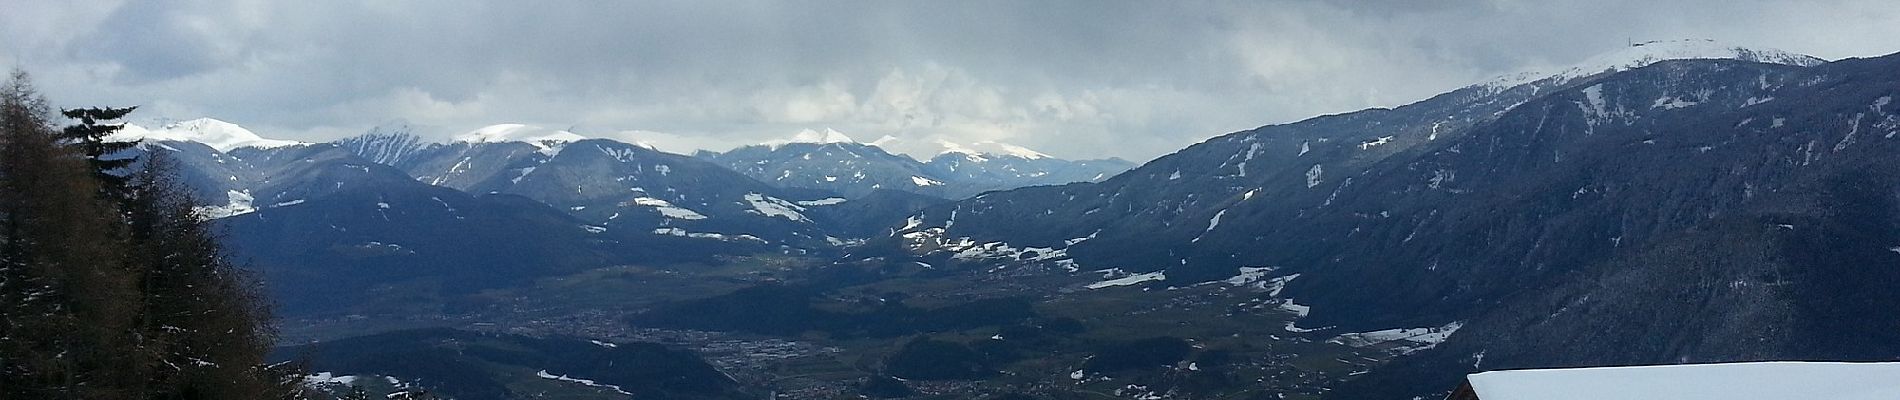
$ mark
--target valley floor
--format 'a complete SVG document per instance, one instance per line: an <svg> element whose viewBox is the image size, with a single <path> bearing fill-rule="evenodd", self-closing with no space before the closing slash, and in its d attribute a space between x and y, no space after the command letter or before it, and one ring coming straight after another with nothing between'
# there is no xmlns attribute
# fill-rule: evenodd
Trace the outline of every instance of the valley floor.
<svg viewBox="0 0 1900 400"><path fill-rule="evenodd" d="M829 328L774 334L631 324L628 319L645 312L733 294L742 288L800 282L823 266L815 261L764 256L715 267L664 269L621 266L537 281L530 287L484 291L449 303L467 305L464 312L425 310L286 319L286 343L304 343L395 329L445 327L536 336L570 336L612 343L650 342L693 351L746 387L795 399L858 398L867 378L907 374L892 365L894 357L919 338L956 343L981 353L981 363L996 372L979 378L901 380L921 398L985 398L1014 393L1053 398L1193 398L1226 399L1269 398L1316 399L1336 383L1430 344L1403 336L1367 339L1324 332L1293 332L1298 315L1270 296L1271 287L1243 279L1181 288L1139 284L1088 289L1103 273L1029 270L1003 275L978 271L920 276L890 276L826 290L811 302L813 308L844 312L871 310L866 304L898 296L903 306L923 310L944 309L975 300L1029 296L1035 321L1079 321L1074 331L1022 330L1021 324L980 324L897 334L868 334ZM1145 343L1183 343L1183 351L1154 358L1113 353L1145 349ZM1138 360L1131 365L1099 365L1109 358Z"/></svg>

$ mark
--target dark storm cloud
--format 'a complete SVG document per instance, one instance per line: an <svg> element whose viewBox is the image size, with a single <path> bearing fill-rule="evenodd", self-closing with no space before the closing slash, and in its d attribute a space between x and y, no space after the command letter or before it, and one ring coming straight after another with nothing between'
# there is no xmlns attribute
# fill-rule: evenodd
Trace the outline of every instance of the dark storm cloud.
<svg viewBox="0 0 1900 400"><path fill-rule="evenodd" d="M1009 141L1069 157L1122 156L1142 160L1221 133L1321 114L1402 104L1498 74L1565 64L1621 47L1625 39L1703 38L1803 52L1827 58L1880 55L1900 49L1900 16L1887 0L1783 1L1543 1L1140 2L575 2L154 0L49 2L4 0L9 13L0 17L0 61L31 69L57 101L81 104L144 104L147 116L222 118L273 136L320 140L354 133L394 118L453 132L505 121L577 128L584 134L650 141L676 152L757 142L809 128L832 127L866 140L889 134L914 143L932 139Z"/></svg>

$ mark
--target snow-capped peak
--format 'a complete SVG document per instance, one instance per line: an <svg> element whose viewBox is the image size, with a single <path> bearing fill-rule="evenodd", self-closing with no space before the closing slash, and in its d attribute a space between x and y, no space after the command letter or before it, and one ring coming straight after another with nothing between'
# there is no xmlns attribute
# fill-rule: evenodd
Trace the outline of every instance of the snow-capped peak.
<svg viewBox="0 0 1900 400"><path fill-rule="evenodd" d="M543 147L549 142L564 143L588 139L583 136L568 131L521 124L498 124L483 127L454 138L455 142L478 143L490 143L521 142Z"/></svg>
<svg viewBox="0 0 1900 400"><path fill-rule="evenodd" d="M1028 159L1036 159L1049 158L1050 156L1021 146L993 141L980 141L966 145L962 145L944 140L939 140L938 144L944 148L939 154L958 153L975 156L988 155L1013 156Z"/></svg>
<svg viewBox="0 0 1900 400"><path fill-rule="evenodd" d="M811 143L822 144L845 143L858 143L848 136L831 128L827 128L822 131L810 129L804 129L797 133L791 139L778 139L765 142L761 144L774 148L787 144L794 143Z"/></svg>
<svg viewBox="0 0 1900 400"><path fill-rule="evenodd" d="M149 129L138 125L128 124L108 138L117 140L166 141L185 141L201 143L220 151L227 151L244 147L271 148L307 144L299 141L262 138L253 132L238 125L210 118L197 119L167 124L157 129Z"/></svg>
<svg viewBox="0 0 1900 400"><path fill-rule="evenodd" d="M1614 72L1638 68L1668 60L1715 59L1728 59L1799 66L1810 66L1827 62L1816 57L1774 49L1741 47L1705 39L1679 40L1646 42L1596 56L1577 64L1558 70L1554 73L1540 72L1526 72L1501 76L1478 86L1504 88L1554 78L1563 82L1607 72Z"/></svg>

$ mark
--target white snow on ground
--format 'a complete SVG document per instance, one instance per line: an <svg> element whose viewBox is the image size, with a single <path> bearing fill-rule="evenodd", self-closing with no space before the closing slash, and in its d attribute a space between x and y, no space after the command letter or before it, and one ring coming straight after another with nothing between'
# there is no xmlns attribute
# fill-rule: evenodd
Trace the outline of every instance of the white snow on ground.
<svg viewBox="0 0 1900 400"><path fill-rule="evenodd" d="M1280 310L1288 312L1300 317L1305 317L1310 313L1311 307L1295 303L1292 299L1285 299L1276 307Z"/></svg>
<svg viewBox="0 0 1900 400"><path fill-rule="evenodd" d="M629 396L633 396L633 394L622 390L619 386L596 383L594 380L569 377L565 375L558 375L552 374L545 370L541 370L537 372L537 376L541 378L567 382L577 383L585 386L609 389L621 394Z"/></svg>
<svg viewBox="0 0 1900 400"><path fill-rule="evenodd" d="M1072 246L1096 238L1100 234L1101 230L1099 229L1086 236L1087 237L1082 237L1067 239L1064 242L1065 246Z"/></svg>
<svg viewBox="0 0 1900 400"><path fill-rule="evenodd" d="M930 179L919 176L912 176L911 178L913 182L916 186L930 186L941 185L944 183Z"/></svg>
<svg viewBox="0 0 1900 400"><path fill-rule="evenodd" d="M1685 100L1681 98L1670 96L1667 96L1656 99L1650 108L1662 108L1666 110L1671 110L1693 106L1699 104L1697 101Z"/></svg>
<svg viewBox="0 0 1900 400"><path fill-rule="evenodd" d="M283 207L301 204L305 202L305 200L301 199L286 201L277 203L271 206L274 207Z"/></svg>
<svg viewBox="0 0 1900 400"><path fill-rule="evenodd" d="M256 211L252 204L254 199L248 190L229 190L227 194L227 204L223 206L202 206L194 208L194 212L204 219L217 219L246 214Z"/></svg>
<svg viewBox="0 0 1900 400"><path fill-rule="evenodd" d="M1081 268L1068 256L1066 247L1083 242L1095 236L1068 239L1064 241L1064 248L1044 247L1018 247L1005 242L989 242L979 243L969 237L945 237L945 228L933 227L911 230L924 224L920 217L912 216L905 228L894 231L895 235L903 240L903 246L913 254L948 253L954 258L961 261L982 260L1000 261L996 269L1024 263L1043 264L1052 263L1056 266L1074 272Z"/></svg>
<svg viewBox="0 0 1900 400"><path fill-rule="evenodd" d="M795 204L803 206L824 206L840 204L846 202L846 199L833 197L834 198L829 198L813 200L796 201Z"/></svg>
<svg viewBox="0 0 1900 400"><path fill-rule="evenodd" d="M1266 291L1267 296L1271 297L1280 295L1288 283L1302 275L1297 273L1288 275L1271 278L1259 286L1259 288Z"/></svg>
<svg viewBox="0 0 1900 400"><path fill-rule="evenodd" d="M693 220L707 219L708 217L692 210L676 206L666 200L648 197L638 197L633 200L633 204L641 206L652 207L666 218Z"/></svg>
<svg viewBox="0 0 1900 400"><path fill-rule="evenodd" d="M1222 218L1227 210L1224 209L1219 211L1213 216L1210 219L1208 225L1202 234L1191 240L1191 242L1197 242L1203 238L1207 233L1211 233L1220 223Z"/></svg>
<svg viewBox="0 0 1900 400"><path fill-rule="evenodd" d="M803 207L784 200L755 193L748 193L743 198L754 208L748 212L770 217L782 217L793 221L810 222L810 220L800 213Z"/></svg>
<svg viewBox="0 0 1900 400"><path fill-rule="evenodd" d="M510 179L511 183L515 184L519 184L520 181L537 169L537 166L528 166L530 167L525 167L518 170L519 171L516 177Z"/></svg>
<svg viewBox="0 0 1900 400"><path fill-rule="evenodd" d="M827 241L826 242L834 246L841 247L862 245L867 240L858 238L842 239L828 235L823 238Z"/></svg>
<svg viewBox="0 0 1900 400"><path fill-rule="evenodd" d="M748 241L762 243L766 243L766 241L755 236L744 234L731 235L718 233L712 233L690 232L680 228L667 227L665 228L658 228L653 231L654 234L693 238L710 239L725 241Z"/></svg>
<svg viewBox="0 0 1900 400"><path fill-rule="evenodd" d="M1373 147L1389 143L1396 137L1392 136L1383 136L1376 139L1364 141L1358 145L1361 150L1366 150Z"/></svg>
<svg viewBox="0 0 1900 400"><path fill-rule="evenodd" d="M1342 334L1329 340L1331 342L1356 347L1364 347L1397 341L1403 341L1410 345L1395 348L1399 353L1408 354L1418 351L1429 349L1446 340L1455 332L1463 326L1463 322L1452 322L1443 326L1437 327L1408 328L1392 329L1368 332Z"/></svg>
<svg viewBox="0 0 1900 400"><path fill-rule="evenodd" d="M1235 276L1224 281L1231 285L1236 286L1249 286L1254 283L1264 280L1266 276L1277 268L1272 267L1238 267L1239 273Z"/></svg>
<svg viewBox="0 0 1900 400"><path fill-rule="evenodd" d="M1238 274L1225 280L1228 284L1238 287L1250 287L1257 290L1265 291L1268 297L1276 296L1283 290L1286 283L1300 276L1300 273L1268 278L1270 274L1279 268L1273 267L1240 267Z"/></svg>
<svg viewBox="0 0 1900 400"><path fill-rule="evenodd" d="M1888 400L1900 398L1900 363L1782 362L1755 362L1751 363L1706 364L1499 371L1471 374L1466 377L1477 395L1486 400L1764 400L1777 399Z"/></svg>
<svg viewBox="0 0 1900 400"><path fill-rule="evenodd" d="M1323 166L1315 163L1306 173L1307 188L1311 188L1317 186L1322 182Z"/></svg>
<svg viewBox="0 0 1900 400"><path fill-rule="evenodd" d="M1286 322L1284 328L1287 332L1302 333L1313 332L1333 328L1330 326L1315 328L1302 328L1297 326L1298 319L1303 318L1310 314L1311 308L1312 307L1295 303L1292 299L1282 299L1281 302L1275 305L1275 309L1292 314L1295 318Z"/></svg>
<svg viewBox="0 0 1900 400"><path fill-rule="evenodd" d="M1135 274L1115 279L1110 279L1090 284L1086 286L1089 289L1098 289L1110 287L1134 285L1145 282L1152 281L1158 281L1166 279L1165 271L1150 272L1152 273Z"/></svg>
<svg viewBox="0 0 1900 400"><path fill-rule="evenodd" d="M975 245L966 237L959 241L950 243L946 246L953 248L961 248L952 257L961 260L988 259L1006 259L1028 261L1042 261L1063 258L1067 258L1066 250L1043 247L1015 247L1003 242L991 242Z"/></svg>
<svg viewBox="0 0 1900 400"><path fill-rule="evenodd" d="M324 384L329 383L348 385L353 385L355 381L359 379L359 376L349 375L337 376L330 372L318 372L318 373L307 375L303 379L306 385Z"/></svg>

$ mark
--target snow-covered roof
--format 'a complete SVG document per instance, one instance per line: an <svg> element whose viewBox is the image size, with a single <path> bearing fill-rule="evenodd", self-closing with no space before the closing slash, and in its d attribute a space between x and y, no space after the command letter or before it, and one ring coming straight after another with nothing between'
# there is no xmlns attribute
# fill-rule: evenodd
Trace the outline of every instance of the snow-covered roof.
<svg viewBox="0 0 1900 400"><path fill-rule="evenodd" d="M170 141L185 141L201 143L221 151L228 151L243 147L271 148L304 144L308 143L295 141L263 138L251 131L235 124L211 118L201 118L193 120L171 123L156 129L149 129L135 124L127 124L108 138L117 140Z"/></svg>
<svg viewBox="0 0 1900 400"><path fill-rule="evenodd" d="M1769 400L1798 399L1861 400L1900 400L1900 363L1790 362L1755 362L1749 363L1706 364L1497 371L1472 374L1466 377L1479 400Z"/></svg>

